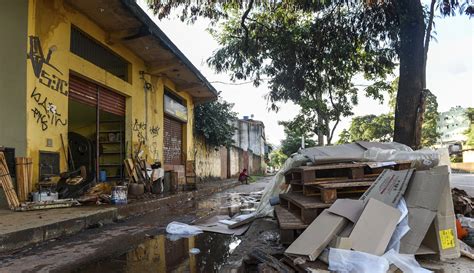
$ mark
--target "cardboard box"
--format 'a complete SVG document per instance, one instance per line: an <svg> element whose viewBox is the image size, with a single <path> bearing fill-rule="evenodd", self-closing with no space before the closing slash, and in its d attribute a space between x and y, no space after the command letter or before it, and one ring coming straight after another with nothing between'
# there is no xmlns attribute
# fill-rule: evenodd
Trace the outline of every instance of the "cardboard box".
<svg viewBox="0 0 474 273"><path fill-rule="evenodd" d="M405 194L405 198L408 209L408 222L410 229L406 235L401 239L400 246L400 253L407 254L415 254L419 248L431 224L436 216L441 197L447 184L449 188L449 175L447 166L441 166L425 171L417 171L414 176Z"/></svg>
<svg viewBox="0 0 474 273"><path fill-rule="evenodd" d="M436 250L436 256L441 260L460 258L460 254L459 245L457 239L457 233L455 223L455 216L449 180L449 175L448 180L443 183L443 189L435 218L428 231L422 243L432 249ZM448 172L447 168L439 170Z"/></svg>
<svg viewBox="0 0 474 273"><path fill-rule="evenodd" d="M352 249L376 255L383 255L401 216L401 212L397 209L382 202L374 198L370 198L365 208L357 222L349 238L352 242Z"/></svg>
<svg viewBox="0 0 474 273"><path fill-rule="evenodd" d="M361 196L360 200L364 200L365 204L371 197L393 207L397 207L399 202L406 190L413 174L415 169L410 169L397 171L391 170L386 169L378 176L376 180L365 193Z"/></svg>
<svg viewBox="0 0 474 273"><path fill-rule="evenodd" d="M334 211L340 212L342 214L334 214L327 209L322 212L306 229L286 250L284 254L291 255L300 255L312 261L316 260L316 259L326 247L344 228L349 221L348 219L357 219L357 215L360 215L363 208L362 202L354 202L354 200L346 199L338 199L331 207L333 212Z"/></svg>

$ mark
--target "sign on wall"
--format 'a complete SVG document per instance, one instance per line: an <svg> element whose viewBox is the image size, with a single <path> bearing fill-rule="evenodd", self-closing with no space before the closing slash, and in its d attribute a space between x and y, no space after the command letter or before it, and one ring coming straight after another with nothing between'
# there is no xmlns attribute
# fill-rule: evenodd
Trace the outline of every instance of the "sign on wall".
<svg viewBox="0 0 474 273"><path fill-rule="evenodd" d="M164 95L164 112L169 115L178 119L184 122L187 122L188 114L186 106L183 105L170 97L166 95Z"/></svg>

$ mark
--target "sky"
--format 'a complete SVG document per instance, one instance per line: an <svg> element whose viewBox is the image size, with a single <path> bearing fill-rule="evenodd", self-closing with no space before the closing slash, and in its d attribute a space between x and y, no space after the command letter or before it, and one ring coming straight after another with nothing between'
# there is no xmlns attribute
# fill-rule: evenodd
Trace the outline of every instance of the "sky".
<svg viewBox="0 0 474 273"><path fill-rule="evenodd" d="M254 119L264 121L266 137L269 143L278 145L285 138L282 126L278 125L278 121L285 120L291 120L298 112L298 107L291 103L280 104L280 110L276 112L269 110L265 96L268 92L268 86L264 83L257 88L250 83L232 82L227 74L216 74L211 68L207 66L206 61L220 46L207 31L208 21L200 18L196 23L190 25L182 22L174 16L159 21L149 10L148 14L186 56L202 73L221 94L223 99L234 104L233 110L237 113L239 117L254 115ZM445 18L435 18L436 41L431 39L428 55L427 72L427 88L436 95L439 106L437 111L444 112L455 106L474 107L474 19L469 20L468 16L457 16ZM364 97L361 91L359 98L359 104L353 108L354 116L372 114L380 114L388 112L387 99L383 105ZM350 126L351 116L343 119L336 130L336 136L345 128ZM141 0L140 4L146 11L146 7ZM394 71L395 77L399 71Z"/></svg>

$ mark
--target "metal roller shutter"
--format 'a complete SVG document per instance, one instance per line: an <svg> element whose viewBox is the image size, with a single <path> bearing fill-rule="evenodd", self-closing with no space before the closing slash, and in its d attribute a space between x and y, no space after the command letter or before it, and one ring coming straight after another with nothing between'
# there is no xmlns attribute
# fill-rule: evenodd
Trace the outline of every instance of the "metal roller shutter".
<svg viewBox="0 0 474 273"><path fill-rule="evenodd" d="M125 116L125 97L122 96L110 90L100 87L99 90L99 109L107 112L115 114L121 116Z"/></svg>
<svg viewBox="0 0 474 273"><path fill-rule="evenodd" d="M97 90L98 86L95 84L82 79L76 76L70 75L69 82L69 98L75 101L91 106L96 107L97 105Z"/></svg>
<svg viewBox="0 0 474 273"><path fill-rule="evenodd" d="M107 112L122 116L125 116L125 102L126 98L117 93L93 83L73 75L70 76L69 85L70 89L69 94L70 98L78 102L86 104L95 107L97 106L97 92L99 92L99 109Z"/></svg>
<svg viewBox="0 0 474 273"><path fill-rule="evenodd" d="M182 150L183 128L183 124L180 122L165 116L164 119L164 163L172 165L179 165L183 164L182 159Z"/></svg>

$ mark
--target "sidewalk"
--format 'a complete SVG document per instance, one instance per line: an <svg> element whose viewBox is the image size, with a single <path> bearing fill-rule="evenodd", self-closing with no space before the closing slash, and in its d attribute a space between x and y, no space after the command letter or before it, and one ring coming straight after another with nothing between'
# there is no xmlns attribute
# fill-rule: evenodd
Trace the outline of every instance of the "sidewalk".
<svg viewBox="0 0 474 273"><path fill-rule="evenodd" d="M194 191L176 193L154 199L140 200L134 201L129 204L121 206L106 205L96 206L84 206L69 208L56 209L22 212L15 212L8 210L0 210L0 253L10 252L28 246L45 241L77 233L83 230L94 226L111 223L117 220L152 212L163 206L186 202L232 188L240 183L234 178L228 180L209 182L198 184L198 190Z"/></svg>

